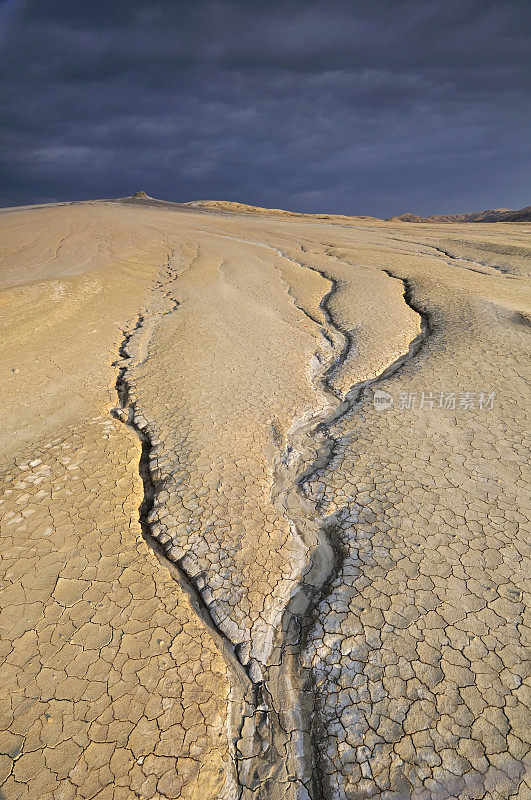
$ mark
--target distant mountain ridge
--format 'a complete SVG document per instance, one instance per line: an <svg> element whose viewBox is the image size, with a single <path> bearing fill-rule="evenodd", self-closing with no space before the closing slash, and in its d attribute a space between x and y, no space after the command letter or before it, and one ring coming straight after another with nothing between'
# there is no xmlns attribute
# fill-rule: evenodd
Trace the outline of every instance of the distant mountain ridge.
<svg viewBox="0 0 531 800"><path fill-rule="evenodd" d="M527 222L531 221L531 205L518 210L508 209L492 209L476 212L468 212L450 215L440 215L422 216L411 213L407 213L397 216L389 218L385 221L398 221L416 223L431 223L490 222Z"/></svg>
<svg viewBox="0 0 531 800"><path fill-rule="evenodd" d="M324 220L377 220L378 218L367 215L358 215L352 216L336 214L295 212L282 209L262 207L233 201L213 200L199 200L186 202L181 205L206 210L213 210L237 213L246 213L260 215L267 215L306 218L312 218Z"/></svg>
<svg viewBox="0 0 531 800"><path fill-rule="evenodd" d="M261 207L235 201L213 200L198 200L178 203L169 201L159 200L148 195L143 191L139 191L128 197L119 199L111 202L122 202L146 204L169 207L235 214L241 213L265 216L279 216L283 217L336 222L364 221L369 222L447 223L525 222L531 222L531 206L516 210L503 208L449 215L439 215L423 216L412 213L407 213L385 219L367 215L356 215L352 216L337 214L296 212L282 209Z"/></svg>

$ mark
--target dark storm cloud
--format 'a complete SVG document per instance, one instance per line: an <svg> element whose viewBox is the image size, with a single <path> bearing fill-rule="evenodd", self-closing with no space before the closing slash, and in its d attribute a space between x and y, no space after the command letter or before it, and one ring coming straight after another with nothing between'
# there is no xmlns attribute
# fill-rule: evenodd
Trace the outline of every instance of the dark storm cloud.
<svg viewBox="0 0 531 800"><path fill-rule="evenodd" d="M120 0L0 0L1 204L126 195L140 188L167 199L219 198L305 210L386 215L410 209L426 213L529 204L529 7L527 3L456 0L285 2L187 2Z"/></svg>

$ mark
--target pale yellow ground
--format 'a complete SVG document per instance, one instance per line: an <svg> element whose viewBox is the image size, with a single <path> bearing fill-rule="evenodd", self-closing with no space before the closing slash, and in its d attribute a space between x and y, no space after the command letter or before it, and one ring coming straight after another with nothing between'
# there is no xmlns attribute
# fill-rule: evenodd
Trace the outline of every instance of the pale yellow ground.
<svg viewBox="0 0 531 800"><path fill-rule="evenodd" d="M117 360L125 367L137 426L149 432L156 493L150 528L171 561L185 570L221 636L235 651L242 669L258 684L272 663L285 609L299 585L312 549L298 534L296 515L278 484L291 463L301 468L308 454L288 451L303 420L329 418L328 434L335 442L334 458L308 480L306 512L316 526L335 513L336 572L319 596L314 615L305 619L305 646L299 658L312 708L308 796L330 800L413 800L529 797L525 606L529 569L524 486L525 384L529 328L529 224L437 225L386 224L368 219L321 220L157 205L149 200L64 205L0 212L1 356L1 570L0 780L5 800L92 798L196 798L200 800L305 796L289 779L291 763L272 788L258 766L253 790L235 761L234 670L182 588L142 539L138 510L144 492L139 472L140 444L135 432L110 414L117 405ZM339 407L352 385L379 377L392 364L397 368L375 385L395 400L385 412L374 408L371 388L354 407ZM424 343L404 364L399 361L419 334ZM349 351L337 368L324 372L342 349Z"/></svg>

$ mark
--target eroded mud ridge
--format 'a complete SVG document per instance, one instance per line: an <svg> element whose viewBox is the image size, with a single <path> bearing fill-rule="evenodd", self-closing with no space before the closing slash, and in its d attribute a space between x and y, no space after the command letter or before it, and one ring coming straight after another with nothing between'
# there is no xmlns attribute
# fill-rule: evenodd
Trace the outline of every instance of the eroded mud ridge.
<svg viewBox="0 0 531 800"><path fill-rule="evenodd" d="M258 666L242 660L236 645L216 624L201 591L201 584L188 575L181 559L172 558L173 543L170 530L159 521L163 519L164 501L159 498L166 486L158 475L154 426L144 419L131 396L127 373L147 357L147 341L135 346L135 340L149 323L142 313L132 331L126 332L119 350L119 373L116 384L119 406L111 413L135 431L141 443L139 467L144 493L139 509L139 519L144 539L187 594L195 611L206 626L227 662L232 681L230 723L233 740L234 791L238 797L316 797L313 741L309 740L308 700L303 697L299 655L302 631L309 612L313 610L339 569L340 556L332 544L329 521L324 525L316 518L315 507L306 498L300 486L316 471L325 467L333 452L333 443L326 433L329 424L339 418L358 401L368 381L353 389L344 401L331 385L328 376L337 370L348 355L349 338L334 322L327 305L337 288L336 281L318 271L331 285L319 305L325 321L322 333L329 350L326 357L320 353L314 356L313 382L329 400L329 408L294 423L285 448L274 459L271 493L274 503L288 519L294 533L304 544L308 552L307 563L283 610L279 628L272 635L269 659ZM303 269L309 268L277 250L278 254ZM163 313L172 313L180 305L174 299L173 307ZM167 269L166 284L170 282Z"/></svg>
<svg viewBox="0 0 531 800"><path fill-rule="evenodd" d="M3 555L0 781L5 799L71 800L75 798L221 800L520 800L529 796L529 753L526 591L529 577L524 484L525 374L529 308L523 299L529 273L528 226L447 226L281 218L177 207L138 197L122 204L104 202L9 213L6 217L6 334L18 359L5 365L9 397L20 397L19 374L29 386L25 402L9 405L1 502Z"/></svg>

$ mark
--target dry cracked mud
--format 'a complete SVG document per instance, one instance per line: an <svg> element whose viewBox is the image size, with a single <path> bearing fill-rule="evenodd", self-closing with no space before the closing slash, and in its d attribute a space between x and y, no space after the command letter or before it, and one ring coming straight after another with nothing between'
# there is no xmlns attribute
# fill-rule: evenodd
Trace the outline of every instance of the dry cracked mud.
<svg viewBox="0 0 531 800"><path fill-rule="evenodd" d="M0 796L6 800L130 800L365 800L524 800L531 796L529 765L529 512L525 488L531 227L526 224L414 225L345 218L295 218L130 199L0 211L1 260L2 396L0 517L2 542L0 726Z"/></svg>

